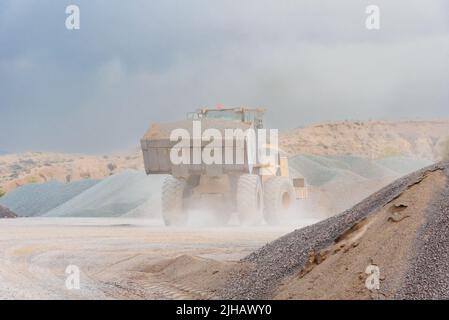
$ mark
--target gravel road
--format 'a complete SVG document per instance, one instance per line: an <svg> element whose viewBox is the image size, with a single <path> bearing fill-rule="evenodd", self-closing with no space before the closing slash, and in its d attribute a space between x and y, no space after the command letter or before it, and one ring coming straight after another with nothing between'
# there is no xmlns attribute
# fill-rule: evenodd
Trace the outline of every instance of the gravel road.
<svg viewBox="0 0 449 320"><path fill-rule="evenodd" d="M0 219L0 299L187 299L194 299L201 297L200 293L179 286L142 270L163 260L185 255L209 258L220 261L237 261L251 252L293 229L292 227L264 227L244 228L234 227L212 228L165 228L159 221L131 219L71 218L18 218L16 219ZM65 272L68 265L76 265L80 271L80 290L68 290L65 284L67 277Z"/></svg>

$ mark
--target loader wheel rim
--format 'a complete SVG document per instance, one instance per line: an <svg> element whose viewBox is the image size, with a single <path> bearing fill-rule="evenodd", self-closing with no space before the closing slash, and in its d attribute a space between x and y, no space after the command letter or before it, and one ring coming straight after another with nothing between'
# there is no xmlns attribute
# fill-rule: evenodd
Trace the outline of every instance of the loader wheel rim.
<svg viewBox="0 0 449 320"><path fill-rule="evenodd" d="M289 193L288 192L284 192L281 196L281 205L283 209L289 209L289 208L291 204L291 198Z"/></svg>

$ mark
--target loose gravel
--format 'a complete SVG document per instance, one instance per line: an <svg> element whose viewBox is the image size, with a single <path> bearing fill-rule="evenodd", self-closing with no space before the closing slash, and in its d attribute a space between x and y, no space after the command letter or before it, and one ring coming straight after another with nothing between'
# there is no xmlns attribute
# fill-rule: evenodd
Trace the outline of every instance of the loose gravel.
<svg viewBox="0 0 449 320"><path fill-rule="evenodd" d="M420 182L430 173L439 170L444 170L449 175L449 163L440 163L425 168L395 181L347 211L316 224L290 233L270 243L256 251L242 260L243 263L249 263L250 268L235 273L231 275L227 286L219 293L222 298L229 299L268 299L272 297L273 292L284 278L293 274L303 269L311 253L316 253L333 244L340 235L351 228L357 222L386 205L401 195L407 189ZM448 293L449 252L448 229L449 216L440 214L448 211L447 194L442 196L436 203L437 208L429 208L429 212L434 212L435 217L428 222L421 232L421 239L434 237L434 243L423 242L417 245L419 247L417 260L407 281L414 282L413 286L406 284L398 298L407 298L413 294L419 298L421 294L428 298L447 297ZM440 242L445 242L448 246L440 247ZM433 277L434 281L429 281L429 277ZM441 270L446 270L441 274Z"/></svg>
<svg viewBox="0 0 449 320"><path fill-rule="evenodd" d="M449 181L447 186L431 205L426 212L426 222L423 224L418 232L415 245L415 254L410 267L406 275L403 286L396 295L396 299L449 299ZM445 169L445 173L449 178L449 169Z"/></svg>

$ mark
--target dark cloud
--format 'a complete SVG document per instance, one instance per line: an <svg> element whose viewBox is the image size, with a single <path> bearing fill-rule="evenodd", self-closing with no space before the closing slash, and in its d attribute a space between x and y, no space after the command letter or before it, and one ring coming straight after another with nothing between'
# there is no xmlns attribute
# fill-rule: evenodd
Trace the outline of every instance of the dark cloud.
<svg viewBox="0 0 449 320"><path fill-rule="evenodd" d="M260 106L268 108L268 123L274 127L293 127L324 120L382 118L447 117L449 100L449 9L446 1L394 1L380 0L375 2L381 9L381 30L368 32L365 27L365 7L372 2L355 0L340 2L328 0L318 3L312 0L296 1L255 0L239 1L198 0L186 1L142 1L97 0L93 1L5 0L0 3L0 134L0 148L14 151L47 150L102 152L135 146L150 122L174 120L184 116L187 111L203 106L216 104ZM65 29L65 6L76 3L81 8L81 30L71 32Z"/></svg>

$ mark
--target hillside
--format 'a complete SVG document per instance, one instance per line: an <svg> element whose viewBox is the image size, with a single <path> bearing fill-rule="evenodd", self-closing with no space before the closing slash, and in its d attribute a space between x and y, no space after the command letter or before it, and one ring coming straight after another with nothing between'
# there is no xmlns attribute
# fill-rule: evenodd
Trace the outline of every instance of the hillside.
<svg viewBox="0 0 449 320"><path fill-rule="evenodd" d="M400 121L396 122L384 121L350 121L318 124L302 128L287 130L280 135L280 145L291 155L305 154L310 155L352 155L365 158L378 159L394 156L404 156L427 159L434 161L440 160L444 153L449 154L449 120L444 121Z"/></svg>
<svg viewBox="0 0 449 320"><path fill-rule="evenodd" d="M71 182L86 179L100 179L107 177L124 169L141 169L143 165L140 152L136 152L122 155L105 155L101 156L37 152L30 152L19 154L12 154L0 156L0 188L7 193L21 186L33 183L42 183L54 180L62 182Z"/></svg>

